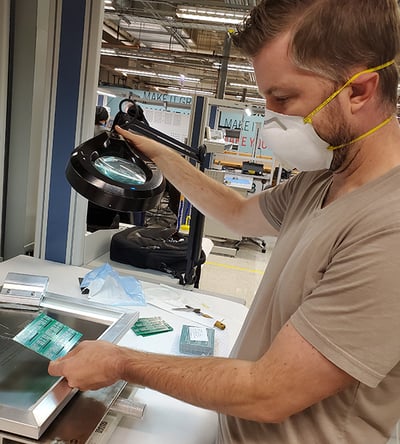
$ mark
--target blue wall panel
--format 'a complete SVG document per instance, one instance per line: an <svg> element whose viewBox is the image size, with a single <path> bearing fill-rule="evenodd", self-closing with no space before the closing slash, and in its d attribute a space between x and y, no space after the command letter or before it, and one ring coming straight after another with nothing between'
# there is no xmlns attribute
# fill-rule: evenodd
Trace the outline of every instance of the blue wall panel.
<svg viewBox="0 0 400 444"><path fill-rule="evenodd" d="M53 141L53 148L51 172L48 220L45 259L65 263L66 253L71 192L71 188L65 177L65 170L70 154L74 147L75 143L77 116L80 82L85 13L85 0L64 0L62 6L61 32L60 39L58 75L56 98L56 104Z"/></svg>

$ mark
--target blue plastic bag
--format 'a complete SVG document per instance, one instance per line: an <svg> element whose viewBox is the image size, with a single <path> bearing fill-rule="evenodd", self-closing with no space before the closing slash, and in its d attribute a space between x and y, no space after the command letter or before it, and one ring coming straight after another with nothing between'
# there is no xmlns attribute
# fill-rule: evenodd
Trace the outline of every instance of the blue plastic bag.
<svg viewBox="0 0 400 444"><path fill-rule="evenodd" d="M146 302L142 287L139 281L132 276L121 276L107 263L87 273L80 284L81 288L87 288L89 291L88 298L93 301L115 306L142 305L146 305Z"/></svg>

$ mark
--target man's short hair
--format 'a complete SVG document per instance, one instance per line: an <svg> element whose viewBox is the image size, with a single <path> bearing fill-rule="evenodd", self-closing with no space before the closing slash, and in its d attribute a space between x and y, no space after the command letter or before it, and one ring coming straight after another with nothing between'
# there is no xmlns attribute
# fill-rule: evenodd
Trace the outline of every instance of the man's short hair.
<svg viewBox="0 0 400 444"><path fill-rule="evenodd" d="M96 106L95 120L95 124L97 125L101 122L106 121L108 120L109 116L108 112L106 108L102 106Z"/></svg>
<svg viewBox="0 0 400 444"><path fill-rule="evenodd" d="M291 33L290 55L294 63L299 67L317 73L334 81L339 85L345 83L354 69L373 68L398 57L400 50L400 20L399 7L396 0L262 0L260 4L251 11L248 17L233 36L233 42L250 57L254 57L265 45L277 37L287 32ZM393 107L397 106L398 71L396 64L379 71L380 79L380 90L382 101Z"/></svg>

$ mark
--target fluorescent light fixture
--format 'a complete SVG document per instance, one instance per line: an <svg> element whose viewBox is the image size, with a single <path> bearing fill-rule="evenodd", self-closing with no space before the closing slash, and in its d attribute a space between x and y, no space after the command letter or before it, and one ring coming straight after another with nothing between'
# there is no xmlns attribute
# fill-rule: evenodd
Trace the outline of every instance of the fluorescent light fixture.
<svg viewBox="0 0 400 444"><path fill-rule="evenodd" d="M168 63L170 64L174 62L173 60L169 59L155 57L151 57L133 54L129 54L122 52L118 52L113 49L103 48L102 48L100 52L103 55L114 56L133 59L137 60L150 61L158 62L163 63Z"/></svg>
<svg viewBox="0 0 400 444"><path fill-rule="evenodd" d="M176 15L180 18L191 20L205 21L214 23L235 24L240 24L242 21L242 19L238 19L222 17L207 15L199 15L180 13Z"/></svg>
<svg viewBox="0 0 400 444"><path fill-rule="evenodd" d="M133 55L117 54L120 56L126 57L128 58L146 61L151 61L163 63L173 63L173 60L168 59L164 59L155 57L149 57L143 56Z"/></svg>
<svg viewBox="0 0 400 444"><path fill-rule="evenodd" d="M160 74L150 71L135 70L131 69L123 68L115 68L115 71L121 72L122 74L126 75L128 74L141 76L146 77L155 77L167 80L174 80L179 81L192 82L196 83L200 82L200 79L196 78L187 77L180 75L164 74Z"/></svg>
<svg viewBox="0 0 400 444"><path fill-rule="evenodd" d="M175 91L183 93L199 95L212 95L212 97L215 93L208 91L197 90L193 89L189 89L174 87L168 87L167 90L175 92Z"/></svg>
<svg viewBox="0 0 400 444"><path fill-rule="evenodd" d="M134 70L122 68L115 68L115 71L117 71L125 74L129 74L142 76L147 77L155 77L157 73L149 71Z"/></svg>
<svg viewBox="0 0 400 444"><path fill-rule="evenodd" d="M176 13L177 17L184 19L202 21L210 22L215 23L234 24L238 24L242 22L246 14L241 13L226 11L221 11L209 9L201 8L184 8L182 7L177 9Z"/></svg>
<svg viewBox="0 0 400 444"><path fill-rule="evenodd" d="M232 70L250 72L254 72L254 68L252 66L248 65L228 64L228 70ZM212 66L214 67L212 68L220 69L221 67L221 63L219 62L214 62Z"/></svg>
<svg viewBox="0 0 400 444"><path fill-rule="evenodd" d="M230 86L239 87L241 88L254 89L258 90L258 86L256 85L247 84L237 83L229 83Z"/></svg>
<svg viewBox="0 0 400 444"><path fill-rule="evenodd" d="M112 4L112 0L104 0L104 3L107 5L111 5Z"/></svg>
<svg viewBox="0 0 400 444"><path fill-rule="evenodd" d="M101 54L106 55L116 55L116 51L114 49L102 48L100 51Z"/></svg>
<svg viewBox="0 0 400 444"><path fill-rule="evenodd" d="M157 77L169 80L176 80L184 82L193 82L197 83L201 81L200 80L199 78L193 78L180 75L164 74L158 74Z"/></svg>

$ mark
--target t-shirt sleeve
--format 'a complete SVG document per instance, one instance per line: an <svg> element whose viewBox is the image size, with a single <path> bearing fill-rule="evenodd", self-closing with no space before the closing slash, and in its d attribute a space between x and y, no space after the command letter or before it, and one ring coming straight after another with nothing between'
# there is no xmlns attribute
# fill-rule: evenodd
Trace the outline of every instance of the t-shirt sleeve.
<svg viewBox="0 0 400 444"><path fill-rule="evenodd" d="M293 177L289 180L264 191L259 196L259 204L262 212L270 224L278 231L279 231L288 208L295 189L302 176L301 174Z"/></svg>
<svg viewBox="0 0 400 444"><path fill-rule="evenodd" d="M291 317L291 323L298 332L322 354L337 366L367 386L376 387L400 360L400 255L399 251L400 223L382 227L382 222L379 228L365 230L357 237L348 236L351 241L343 240L342 244L338 245L332 255L322 279L309 295L305 296L303 302Z"/></svg>

